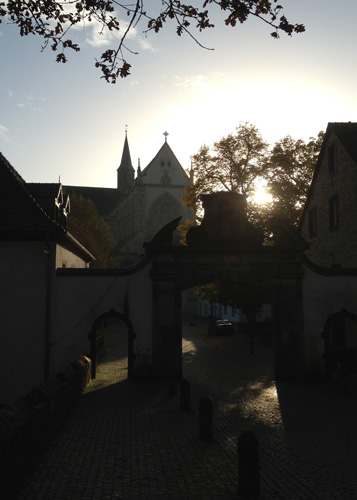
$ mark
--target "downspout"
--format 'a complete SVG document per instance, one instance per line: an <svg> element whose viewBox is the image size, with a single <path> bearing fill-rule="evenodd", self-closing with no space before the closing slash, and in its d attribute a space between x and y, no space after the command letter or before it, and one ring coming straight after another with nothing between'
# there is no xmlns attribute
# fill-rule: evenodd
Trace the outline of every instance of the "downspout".
<svg viewBox="0 0 357 500"><path fill-rule="evenodd" d="M45 339L44 362L44 383L49 377L50 355L50 326L51 316L50 318L51 310L51 283L52 259L50 241L49 232L46 235L46 248L45 252L46 256L46 290L45 313Z"/></svg>

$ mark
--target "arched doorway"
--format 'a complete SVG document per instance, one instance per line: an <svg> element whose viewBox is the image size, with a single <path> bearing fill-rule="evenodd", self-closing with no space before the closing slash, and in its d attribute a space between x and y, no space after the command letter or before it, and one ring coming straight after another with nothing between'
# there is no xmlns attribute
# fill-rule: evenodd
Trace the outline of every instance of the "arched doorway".
<svg viewBox="0 0 357 500"><path fill-rule="evenodd" d="M325 323L322 335L324 342L324 354L326 366L326 372L329 377L334 378L339 376L357 372L357 315L350 312L343 308L342 310L329 316Z"/></svg>
<svg viewBox="0 0 357 500"><path fill-rule="evenodd" d="M92 369L92 378L96 378L97 368L101 362L109 365L115 362L115 370L121 371L121 378L131 378L132 374L133 360L133 343L135 336L132 324L127 316L114 310L111 310L99 316L93 323L90 334Z"/></svg>

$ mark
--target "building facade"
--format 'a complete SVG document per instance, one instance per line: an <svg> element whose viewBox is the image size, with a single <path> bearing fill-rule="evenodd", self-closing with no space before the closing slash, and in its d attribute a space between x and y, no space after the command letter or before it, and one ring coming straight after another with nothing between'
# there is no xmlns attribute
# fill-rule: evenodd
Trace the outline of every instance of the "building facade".
<svg viewBox="0 0 357 500"><path fill-rule="evenodd" d="M300 228L302 236L310 245L305 255L315 264L323 267L341 269L357 268L357 123L329 123L318 160L304 210Z"/></svg>
<svg viewBox="0 0 357 500"><path fill-rule="evenodd" d="M22 395L48 378L50 374L49 355L52 336L55 326L53 318L56 305L56 270L61 268L85 270L94 258L65 228L67 201L59 184L27 184L0 152L0 282L2 286L0 292L0 316L1 320L0 339L0 405Z"/></svg>
<svg viewBox="0 0 357 500"><path fill-rule="evenodd" d="M340 366L348 364L348 371L357 373L357 323L348 319L355 316L357 299L357 123L329 123L326 132L305 206L300 226L301 234L310 247L305 252L305 264L303 286L305 348L311 363L321 368L326 365L327 371L331 372L331 366L335 368L337 375ZM328 344L329 352L325 351Z"/></svg>

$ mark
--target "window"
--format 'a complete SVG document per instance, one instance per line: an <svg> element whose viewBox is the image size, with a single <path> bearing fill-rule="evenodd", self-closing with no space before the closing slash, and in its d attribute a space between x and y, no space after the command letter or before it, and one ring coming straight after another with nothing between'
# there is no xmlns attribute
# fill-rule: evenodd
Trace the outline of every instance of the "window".
<svg viewBox="0 0 357 500"><path fill-rule="evenodd" d="M329 220L330 230L335 230L337 229L339 225L338 210L338 195L335 195L329 199Z"/></svg>
<svg viewBox="0 0 357 500"><path fill-rule="evenodd" d="M336 159L335 144L331 144L328 148L328 169L330 174L336 172Z"/></svg>
<svg viewBox="0 0 357 500"><path fill-rule="evenodd" d="M314 209L310 209L308 213L308 224L309 236L312 237L316 236L317 234L317 215L316 208L312 208Z"/></svg>
<svg viewBox="0 0 357 500"><path fill-rule="evenodd" d="M161 178L161 184L163 185L167 185L165 186L171 185L171 179L168 174L167 171L164 171L164 175Z"/></svg>

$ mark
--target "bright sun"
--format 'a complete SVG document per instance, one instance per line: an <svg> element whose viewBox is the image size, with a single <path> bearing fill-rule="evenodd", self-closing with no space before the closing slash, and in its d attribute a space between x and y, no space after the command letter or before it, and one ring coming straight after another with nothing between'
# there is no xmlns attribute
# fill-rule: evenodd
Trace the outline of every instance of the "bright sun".
<svg viewBox="0 0 357 500"><path fill-rule="evenodd" d="M262 187L259 187L254 193L253 198L255 203L262 205L266 204L272 201L272 197L271 194Z"/></svg>

